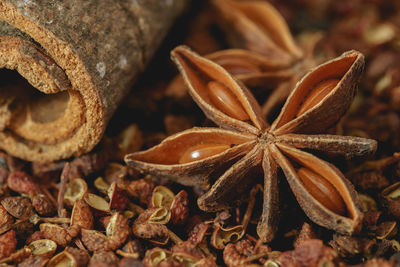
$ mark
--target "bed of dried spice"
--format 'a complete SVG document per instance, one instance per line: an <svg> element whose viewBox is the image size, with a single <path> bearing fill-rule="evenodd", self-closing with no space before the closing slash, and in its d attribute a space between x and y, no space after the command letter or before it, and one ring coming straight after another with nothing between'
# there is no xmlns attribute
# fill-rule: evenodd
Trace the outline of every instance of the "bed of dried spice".
<svg viewBox="0 0 400 267"><path fill-rule="evenodd" d="M400 86L400 2L385 0L324 1L310 0L271 1L272 6L258 0L258 8L254 9L244 1L215 0L207 2L195 1L173 29L146 72L114 116L101 143L89 154L63 161L47 163L27 163L0 152L1 205L0 210L0 261L1 265L37 266L298 266L398 266L400 262L400 243L397 223L400 219ZM301 192L304 188L313 191L304 179L305 187L296 188L288 177L295 176L290 168L277 168L286 162L271 145L263 162L265 177L277 177L265 187L261 167L248 173L239 190L233 192L214 185L208 193L213 180L224 174L235 181L234 173L219 171L210 181L179 178L179 168L150 175L128 166L123 162L126 154L151 148L168 137L196 126L211 129L213 134L221 132L217 125L243 131L255 126L264 131L278 116L286 99L297 83L310 69L335 58L350 50L358 50L349 54L356 58L365 57L365 71L351 76L349 84L358 84L358 92L349 108L351 100L341 99L339 111L346 115L329 113L329 108L321 109L329 115L325 122L333 125L314 125L320 136L353 136L345 139L358 141L354 147L343 145L339 151L328 146L302 146L302 135L291 135L291 145L303 148L304 153L334 165L355 187L346 193L352 197L343 204L333 204L333 211L346 217L343 205L353 214L345 224L329 221L325 207L320 209L324 215L313 214L312 209L319 207ZM182 48L175 49L175 60L186 75L200 72L189 69L206 58L223 66L230 74L223 72L223 81L234 81L231 75L247 86L261 107L246 98L252 110L250 126L243 126L241 115L224 110L222 117L214 109L206 107L208 102L194 96L199 108L189 95L184 82L169 57L171 50L184 43L199 55ZM344 90L356 90L338 78L327 88L340 87ZM201 67L221 71L212 62ZM269 20L263 21L257 12L267 12ZM295 153L286 145L276 145L288 153ZM198 84L192 80L188 84L196 92ZM362 143L365 152L354 153L354 148L360 149ZM218 150L235 149L231 148L211 146ZM169 158L168 154L151 156ZM304 111L293 116L300 118ZM187 159L181 156L182 166ZM213 167L219 160L211 160ZM211 120L205 117L202 108Z"/></svg>

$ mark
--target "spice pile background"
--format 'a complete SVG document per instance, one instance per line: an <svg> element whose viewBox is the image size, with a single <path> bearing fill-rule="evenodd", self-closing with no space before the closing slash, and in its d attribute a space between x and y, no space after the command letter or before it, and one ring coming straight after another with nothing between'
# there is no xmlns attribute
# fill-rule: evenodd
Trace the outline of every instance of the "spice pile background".
<svg viewBox="0 0 400 267"><path fill-rule="evenodd" d="M309 68L352 49L362 52L366 58L365 72L360 81L358 93L346 115L326 133L355 136L378 140L378 150L373 157L348 160L340 155L319 155L324 159L336 165L354 185L361 201L364 218L361 232L353 236L342 235L321 227L309 220L299 206L282 174L279 185L281 204L279 209L281 216L279 228L273 241L265 245L258 239L256 228L262 209L262 184L256 185L245 194L241 206L217 213L205 213L196 206L197 197L204 193L200 188L186 187L156 176L144 176L137 171L126 166L123 160L125 154L154 146L168 136L195 126L215 126L210 120L206 119L177 78L178 71L170 59L170 50L183 43L202 55L232 47L226 29L221 26L222 14L216 12L208 1L194 1L185 15L178 21L146 72L112 118L102 142L89 154L64 161L48 163L29 163L14 158L4 153L0 154L0 180L2 193L0 212L0 262L24 266L54 266L61 262L69 262L77 266L185 266L243 265L286 266L395 266L400 263L400 239L397 231L400 218L400 30L400 5L399 1L371 0L337 1L292 0L271 2L284 17L296 41L308 55L300 67L272 73L267 86L259 82L250 87L260 104L264 103L263 110L269 122L276 117L290 89ZM266 102L273 95L279 100Z"/></svg>

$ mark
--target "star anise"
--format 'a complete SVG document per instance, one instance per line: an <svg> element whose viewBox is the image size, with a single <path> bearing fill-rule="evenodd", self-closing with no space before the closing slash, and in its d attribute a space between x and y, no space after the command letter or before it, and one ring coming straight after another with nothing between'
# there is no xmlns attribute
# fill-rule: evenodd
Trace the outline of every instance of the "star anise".
<svg viewBox="0 0 400 267"><path fill-rule="evenodd" d="M320 60L314 56L315 46L322 37L320 33L309 34L303 37L304 41L299 45L293 37L285 20L274 6L265 1L254 0L250 1L226 0L212 0L211 2L216 12L216 21L227 37L228 44L231 48L217 51L203 56L220 65L236 78L241 81L254 92L271 91L270 95L263 105L262 110L264 116L268 116L276 106L283 103L298 80L311 68L317 65ZM182 76L177 76L170 83L167 90L168 94L182 95L186 90Z"/></svg>
<svg viewBox="0 0 400 267"><path fill-rule="evenodd" d="M247 88L216 63L198 55L185 46L180 46L171 51L172 58L179 68L189 89L190 94L207 116L222 128L192 128L169 137L160 144L148 150L127 155L124 161L144 172L171 179L188 186L203 186L209 190L197 200L199 207L206 211L216 211L231 207L243 192L253 183L258 171L264 171L264 196L263 211L257 230L262 241L271 241L277 228L279 207L278 188L278 166L282 169L289 185L301 207L311 220L318 224L342 233L351 234L360 230L362 219L362 215L357 194L352 185L335 166L301 149L313 150L352 156L368 155L376 150L376 141L357 137L314 134L319 133L336 123L349 107L356 92L357 84L364 65L363 55L356 51L350 51L315 68L303 77L291 93L276 120L269 126L263 117L259 104Z"/></svg>

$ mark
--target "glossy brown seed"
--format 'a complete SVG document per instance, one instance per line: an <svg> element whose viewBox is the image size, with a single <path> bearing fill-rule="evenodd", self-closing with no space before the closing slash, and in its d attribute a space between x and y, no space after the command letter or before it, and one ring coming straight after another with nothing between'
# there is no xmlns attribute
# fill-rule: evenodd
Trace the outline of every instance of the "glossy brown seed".
<svg viewBox="0 0 400 267"><path fill-rule="evenodd" d="M200 160L211 156L216 155L230 148L230 146L226 144L220 144L204 143L206 144L201 144L194 146L193 146L186 150L184 154L180 157L179 163L182 164Z"/></svg>
<svg viewBox="0 0 400 267"><path fill-rule="evenodd" d="M311 195L316 199L324 206L335 213L341 215L345 215L346 211L345 204L342 198L338 192L331 183L324 178L318 174L306 168L301 168L296 172L301 179L303 183Z"/></svg>
<svg viewBox="0 0 400 267"><path fill-rule="evenodd" d="M234 94L223 84L216 81L212 81L207 84L209 96L212 103L220 110L226 114L236 119L243 121L250 120L249 115L245 111L243 107Z"/></svg>
<svg viewBox="0 0 400 267"><path fill-rule="evenodd" d="M332 89L336 87L340 80L336 79L330 79L319 82L314 88L313 88L303 103L300 107L298 111L297 116L300 116L320 102L327 94L332 91Z"/></svg>

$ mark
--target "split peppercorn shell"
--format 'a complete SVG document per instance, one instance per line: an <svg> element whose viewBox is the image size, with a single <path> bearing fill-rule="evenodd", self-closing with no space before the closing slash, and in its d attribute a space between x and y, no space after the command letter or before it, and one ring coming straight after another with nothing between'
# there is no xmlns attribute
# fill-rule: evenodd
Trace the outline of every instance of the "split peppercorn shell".
<svg viewBox="0 0 400 267"><path fill-rule="evenodd" d="M57 248L57 244L53 241L48 239L40 239L30 243L28 246L31 251L32 255L37 256L47 257L51 257L55 252Z"/></svg>

